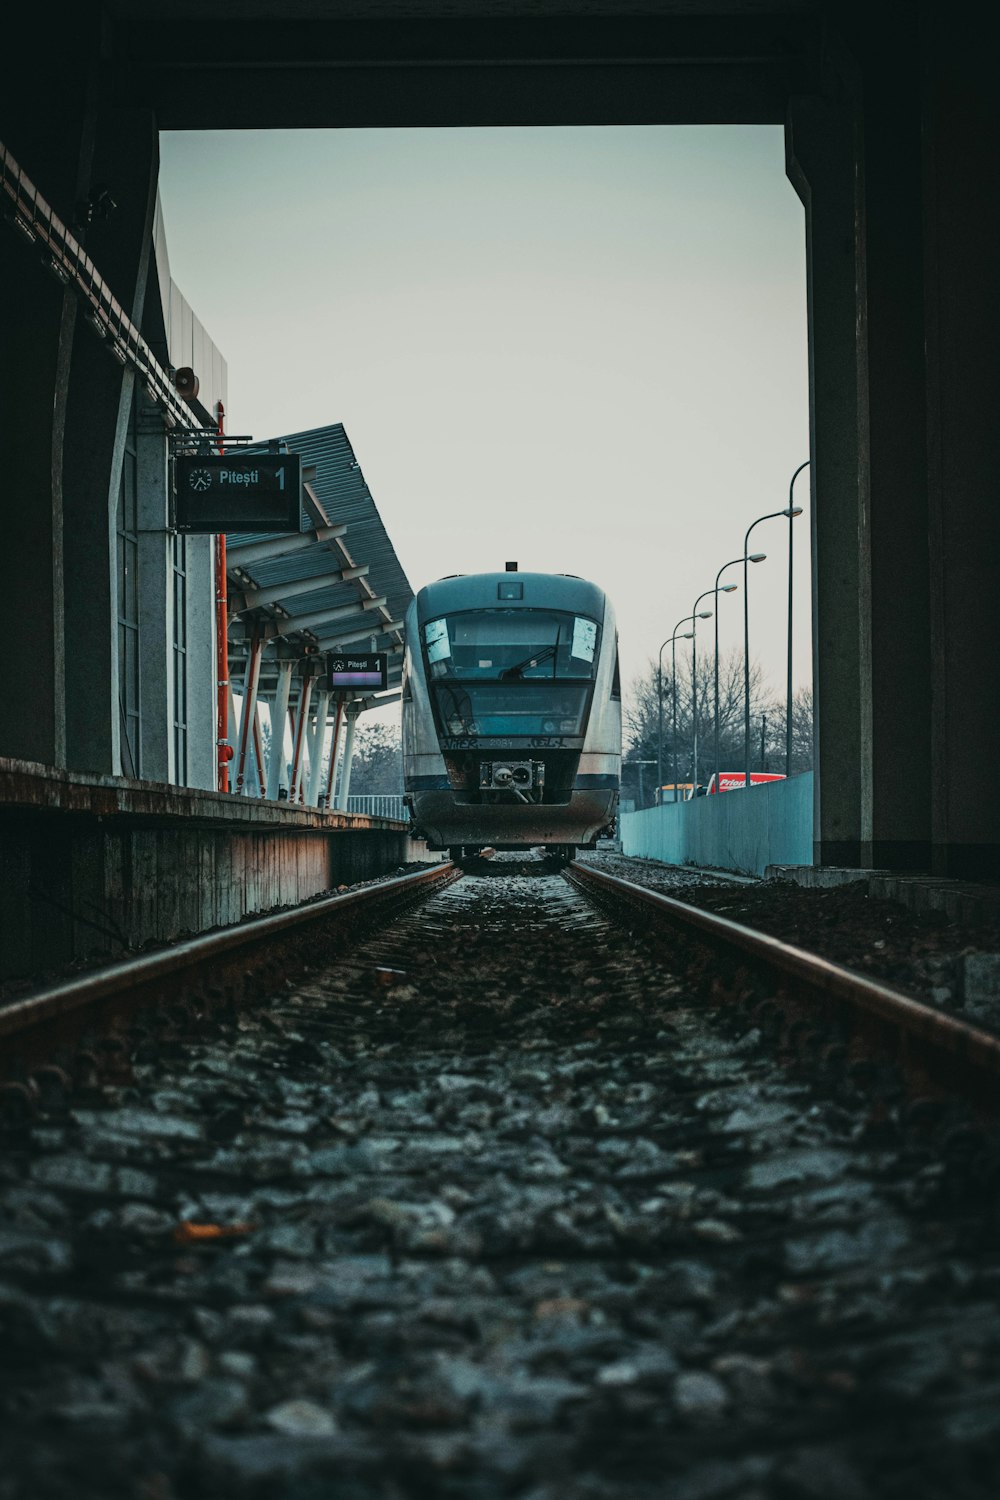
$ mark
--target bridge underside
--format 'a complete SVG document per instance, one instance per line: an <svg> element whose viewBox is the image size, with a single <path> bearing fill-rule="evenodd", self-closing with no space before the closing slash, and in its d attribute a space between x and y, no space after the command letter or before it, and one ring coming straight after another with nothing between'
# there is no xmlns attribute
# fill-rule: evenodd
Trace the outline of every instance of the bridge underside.
<svg viewBox="0 0 1000 1500"><path fill-rule="evenodd" d="M809 287L817 780L814 856L818 863L988 876L1000 866L1000 802L987 788L1000 754L1000 713L987 608L1000 554L997 300L995 296L997 113L991 61L970 13L939 3L824 4L822 0L643 0L629 17L599 0L462 4L428 0L358 0L353 4L118 3L78 5L71 20L44 18L6 70L0 137L67 223L97 184L112 184L119 214L85 231L86 248L126 310L141 316L157 165L157 129L542 124L785 123L788 173L806 208ZM0 753L75 770L106 771L118 714L109 697L108 508L117 487L131 379L89 335L72 294L44 273L29 245L0 225L3 357L0 380L8 557L7 702Z"/></svg>

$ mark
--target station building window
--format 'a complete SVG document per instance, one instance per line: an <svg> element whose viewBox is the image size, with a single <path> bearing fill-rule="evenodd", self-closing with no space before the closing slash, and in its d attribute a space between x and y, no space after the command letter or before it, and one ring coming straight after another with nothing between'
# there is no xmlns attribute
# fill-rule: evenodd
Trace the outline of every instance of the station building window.
<svg viewBox="0 0 1000 1500"><path fill-rule="evenodd" d="M173 705L174 781L180 785L188 785L188 641L187 616L187 537L176 534L171 538L171 567L173 598Z"/></svg>
<svg viewBox="0 0 1000 1500"><path fill-rule="evenodd" d="M141 774L140 647L139 614L139 565L136 407L133 399L127 429L116 513L118 634L118 689L121 736L121 764L123 774L137 779Z"/></svg>

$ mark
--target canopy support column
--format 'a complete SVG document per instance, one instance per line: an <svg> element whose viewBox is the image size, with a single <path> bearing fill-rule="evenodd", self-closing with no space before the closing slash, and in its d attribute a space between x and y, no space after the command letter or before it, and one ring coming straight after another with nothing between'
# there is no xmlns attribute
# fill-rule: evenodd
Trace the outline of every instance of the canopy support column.
<svg viewBox="0 0 1000 1500"><path fill-rule="evenodd" d="M254 772L256 784L255 795L263 797L265 789L265 779L263 745L262 741L260 717L260 703L258 695L252 724L253 748L252 768Z"/></svg>
<svg viewBox="0 0 1000 1500"><path fill-rule="evenodd" d="M314 677L309 673L303 677L295 723L293 757L289 798L290 802L299 802L301 795L303 766L306 749L308 718Z"/></svg>
<svg viewBox="0 0 1000 1500"><path fill-rule="evenodd" d="M285 730L290 693L292 671L294 664L292 660L283 660L279 662L277 689L271 709L271 735L268 760L266 795L269 800L277 800L284 766L284 752Z"/></svg>
<svg viewBox="0 0 1000 1500"><path fill-rule="evenodd" d="M343 698L339 696L336 699L336 708L331 743L329 766L325 793L321 800L320 805L329 810L335 785L337 762L341 729L343 721L345 705Z"/></svg>
<svg viewBox="0 0 1000 1500"><path fill-rule="evenodd" d="M320 791L324 744L328 719L329 702L331 694L327 689L318 694L315 725L310 746L310 774L306 799L308 806L316 806Z"/></svg>
<svg viewBox="0 0 1000 1500"><path fill-rule="evenodd" d="M244 677L243 704L238 744L235 791L239 794L243 794L246 777L247 753L251 742L252 727L256 720L257 699L263 643L259 625L255 625L251 641Z"/></svg>
<svg viewBox="0 0 1000 1500"><path fill-rule="evenodd" d="M349 791L354 743L354 734L356 722L362 706L359 702L353 702L347 706L347 722L340 785L337 800L337 809L346 811Z"/></svg>

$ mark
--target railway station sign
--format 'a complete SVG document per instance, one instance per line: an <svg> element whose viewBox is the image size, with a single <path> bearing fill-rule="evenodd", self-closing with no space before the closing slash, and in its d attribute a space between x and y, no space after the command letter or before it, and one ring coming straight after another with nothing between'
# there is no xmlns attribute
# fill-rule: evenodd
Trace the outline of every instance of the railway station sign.
<svg viewBox="0 0 1000 1500"><path fill-rule="evenodd" d="M387 654L383 652L356 653L344 651L327 653L327 687L332 692L352 690L363 688L381 690L387 687Z"/></svg>
<svg viewBox="0 0 1000 1500"><path fill-rule="evenodd" d="M201 533L246 532L283 533L300 531L300 504L301 474L299 454L235 452L230 455L178 455L174 460L173 524L179 531Z"/></svg>

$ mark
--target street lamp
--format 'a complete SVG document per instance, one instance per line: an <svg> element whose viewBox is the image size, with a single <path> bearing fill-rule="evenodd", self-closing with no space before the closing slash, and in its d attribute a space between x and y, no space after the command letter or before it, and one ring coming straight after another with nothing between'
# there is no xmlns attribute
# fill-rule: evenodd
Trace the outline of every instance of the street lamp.
<svg viewBox="0 0 1000 1500"><path fill-rule="evenodd" d="M745 789L750 786L750 761L751 757L749 640L748 581L748 542L753 529L767 520L786 516L790 521L802 513L801 508L789 506L777 512L769 513L755 520L747 529L744 541L744 671L745 771Z"/></svg>
<svg viewBox="0 0 1000 1500"><path fill-rule="evenodd" d="M662 643L659 651L657 681L658 707L657 760L658 787L657 796L659 800L662 785L662 743L663 733L662 710L662 652L667 644L671 644L674 650L673 659L674 664L672 677L674 710L674 739L676 744L676 658L675 643L678 638L685 639L692 638L692 632L686 632L678 636L676 633ZM679 624L688 623L682 620Z"/></svg>
<svg viewBox="0 0 1000 1500"><path fill-rule="evenodd" d="M698 709L696 639L696 618L700 617L705 618L711 615L711 611L701 616L697 615L698 605L707 597L715 597L720 590L717 588L703 592L694 603L692 639L692 684L693 706L693 738L692 771L693 797L697 798L698 784ZM734 591L736 585L727 585L721 590L727 592Z"/></svg>
<svg viewBox="0 0 1000 1500"><path fill-rule="evenodd" d="M675 624L673 636L669 639L672 649L672 748L673 770L673 802L678 801L677 731L676 639L694 639L695 624L696 618L706 619L711 617L711 611L704 611L684 618ZM691 622L693 627L691 632L678 633L679 626Z"/></svg>
<svg viewBox="0 0 1000 1500"><path fill-rule="evenodd" d="M720 735L719 649L718 613L715 615L714 697L714 763L717 794L721 789L719 781L721 767L719 747ZM720 591L719 582L723 573L730 567L742 562L758 563L766 559L766 553L756 553L749 556L732 560L723 565L717 573L715 592L730 592L736 585L724 586Z"/></svg>
<svg viewBox="0 0 1000 1500"><path fill-rule="evenodd" d="M793 494L796 477L806 468L810 466L810 460L806 460L794 472L790 480L788 513L789 525L788 556L788 615L787 638L787 689L786 712L786 777L791 776L792 742L792 690L793 624L793 528L792 523L796 514L801 513L801 507L797 512L793 506Z"/></svg>

